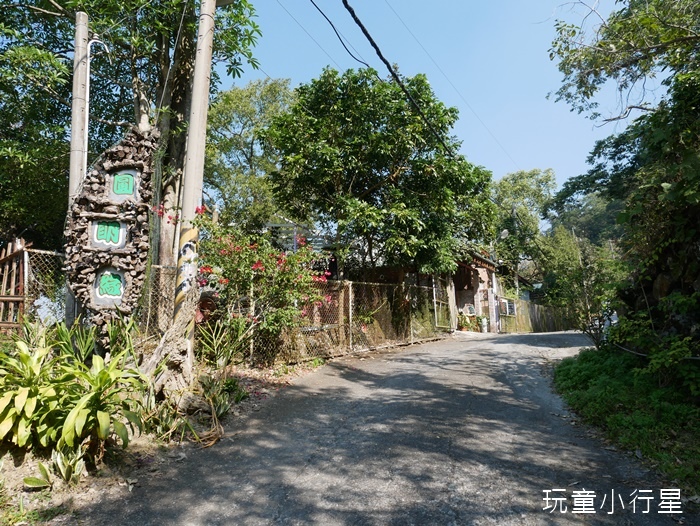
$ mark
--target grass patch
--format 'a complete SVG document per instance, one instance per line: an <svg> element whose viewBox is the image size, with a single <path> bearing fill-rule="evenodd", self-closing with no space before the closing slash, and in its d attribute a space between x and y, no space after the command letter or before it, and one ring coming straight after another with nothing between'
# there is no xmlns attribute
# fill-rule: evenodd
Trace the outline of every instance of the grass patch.
<svg viewBox="0 0 700 526"><path fill-rule="evenodd" d="M29 509L25 504L24 495L19 495L17 503L12 503L10 498L4 491L0 491L0 524L10 526L18 525L27 526L33 526L43 524L60 515L69 514L69 510L63 505L46 507L42 509Z"/></svg>
<svg viewBox="0 0 700 526"><path fill-rule="evenodd" d="M586 349L577 356L564 359L555 369L554 383L557 389L572 409L581 415L586 422L603 429L609 438L624 449L640 452L661 472L680 487L688 495L700 495L700 406L680 388L672 385L663 385L656 376L641 369L646 365L642 358L613 349Z"/></svg>

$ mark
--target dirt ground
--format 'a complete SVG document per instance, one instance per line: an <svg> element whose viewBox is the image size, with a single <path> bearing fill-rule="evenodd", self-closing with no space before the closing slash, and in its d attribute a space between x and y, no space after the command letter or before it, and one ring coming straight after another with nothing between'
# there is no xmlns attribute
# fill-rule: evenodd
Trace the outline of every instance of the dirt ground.
<svg viewBox="0 0 700 526"><path fill-rule="evenodd" d="M52 490L32 490L27 488L23 482L26 477L39 476L38 461L48 465L50 459L35 456L30 452L26 454L7 445L0 446L0 481L4 496L0 504L6 510L6 514L15 525L30 524L65 525L74 524L73 511L97 503L104 498L117 498L138 486L144 477L157 477L163 468L171 465L176 466L186 458L190 452L201 449L200 445L190 440L174 440L166 443L148 435L134 436L127 449L115 448L107 455L97 471L85 473L78 487L71 487L54 475ZM235 421L243 421L250 415L260 410L261 406L280 391L290 386L294 380L313 371L316 367L308 364L257 369L231 366L228 375L239 379L249 396L232 407L230 414L222 423L225 429ZM26 513L19 513L20 506ZM3 516L0 509L0 525Z"/></svg>

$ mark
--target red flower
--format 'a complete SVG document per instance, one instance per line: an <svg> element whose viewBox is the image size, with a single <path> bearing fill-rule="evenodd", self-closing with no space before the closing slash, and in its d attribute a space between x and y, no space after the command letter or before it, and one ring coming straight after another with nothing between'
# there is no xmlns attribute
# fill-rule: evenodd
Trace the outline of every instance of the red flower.
<svg viewBox="0 0 700 526"><path fill-rule="evenodd" d="M162 218L164 215L165 211L165 207L163 203L160 203L162 204L152 206L152 209L155 214Z"/></svg>
<svg viewBox="0 0 700 526"><path fill-rule="evenodd" d="M213 269L209 266L203 266L199 268L200 273L205 274L211 273Z"/></svg>
<svg viewBox="0 0 700 526"><path fill-rule="evenodd" d="M229 279L227 278L222 278L218 280L219 284L227 284L229 283Z"/></svg>
<svg viewBox="0 0 700 526"><path fill-rule="evenodd" d="M265 270L265 268L260 260L259 260L252 266L252 270L260 270L261 272Z"/></svg>
<svg viewBox="0 0 700 526"><path fill-rule="evenodd" d="M204 206L199 206L195 208L195 214L200 215L204 214L206 210L206 207Z"/></svg>
<svg viewBox="0 0 700 526"><path fill-rule="evenodd" d="M221 249L219 253L221 254L219 255L228 255L228 250L224 249Z"/></svg>

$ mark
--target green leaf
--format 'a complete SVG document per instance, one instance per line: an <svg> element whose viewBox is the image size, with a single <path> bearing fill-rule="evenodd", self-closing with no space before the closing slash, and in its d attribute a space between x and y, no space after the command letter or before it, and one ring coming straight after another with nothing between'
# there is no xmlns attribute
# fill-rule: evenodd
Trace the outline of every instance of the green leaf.
<svg viewBox="0 0 700 526"><path fill-rule="evenodd" d="M29 420L22 416L17 423L17 430L15 438L16 442L19 447L24 447L31 436L31 428L29 424Z"/></svg>
<svg viewBox="0 0 700 526"><path fill-rule="evenodd" d="M15 414L14 409L11 409L5 417L0 424L0 439L4 438L7 433L11 430L13 426L15 421L14 416Z"/></svg>
<svg viewBox="0 0 700 526"><path fill-rule="evenodd" d="M127 419L131 424L131 425L136 427L141 433L143 424L141 419L136 413L126 409L122 409L122 412Z"/></svg>
<svg viewBox="0 0 700 526"><path fill-rule="evenodd" d="M20 352L26 355L30 355L29 348L26 342L20 340L16 342L16 346Z"/></svg>
<svg viewBox="0 0 700 526"><path fill-rule="evenodd" d="M61 438L66 444L72 447L74 443L75 434L75 426L78 415L83 408L87 403L92 395L92 393L83 396L76 405L69 413L64 422Z"/></svg>
<svg viewBox="0 0 700 526"><path fill-rule="evenodd" d="M115 420L113 424L114 425L114 429L116 433L122 441L122 445L125 449L129 442L128 431L125 425L121 422Z"/></svg>
<svg viewBox="0 0 700 526"><path fill-rule="evenodd" d="M31 396L33 397L28 398L24 406L24 410L27 417L31 418L34 413L34 411L36 408L38 402L38 398L35 396Z"/></svg>
<svg viewBox="0 0 700 526"><path fill-rule="evenodd" d="M15 409L18 414L22 412L29 393L29 387L20 387L18 390L14 400Z"/></svg>
<svg viewBox="0 0 700 526"><path fill-rule="evenodd" d="M78 437L82 436L84 427L89 414L90 414L90 409L84 408L79 411L76 417L75 422L75 430Z"/></svg>
<svg viewBox="0 0 700 526"><path fill-rule="evenodd" d="M0 414L3 414L2 413L13 398L13 397L15 393L14 391L9 391L4 394L4 395L0 400Z"/></svg>
<svg viewBox="0 0 700 526"><path fill-rule="evenodd" d="M50 475L47 468L46 467L42 462L38 462L38 467L40 472L42 476L45 480L50 481L51 479Z"/></svg>
<svg viewBox="0 0 700 526"><path fill-rule="evenodd" d="M44 488L52 486L49 481L45 480L35 477L27 477L22 480L26 486L32 488Z"/></svg>
<svg viewBox="0 0 700 526"><path fill-rule="evenodd" d="M98 436L101 440L105 440L108 438L110 431L110 415L105 412L97 410L98 430Z"/></svg>

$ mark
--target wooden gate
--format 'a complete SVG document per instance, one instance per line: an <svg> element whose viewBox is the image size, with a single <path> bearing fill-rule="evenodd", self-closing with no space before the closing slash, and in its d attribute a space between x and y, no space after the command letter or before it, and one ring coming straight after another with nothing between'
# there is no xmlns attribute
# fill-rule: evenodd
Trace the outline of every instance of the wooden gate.
<svg viewBox="0 0 700 526"><path fill-rule="evenodd" d="M7 332L19 328L25 307L25 287L27 268L27 255L25 241L18 239L10 243L0 251L0 332Z"/></svg>

